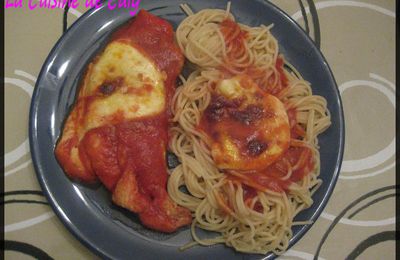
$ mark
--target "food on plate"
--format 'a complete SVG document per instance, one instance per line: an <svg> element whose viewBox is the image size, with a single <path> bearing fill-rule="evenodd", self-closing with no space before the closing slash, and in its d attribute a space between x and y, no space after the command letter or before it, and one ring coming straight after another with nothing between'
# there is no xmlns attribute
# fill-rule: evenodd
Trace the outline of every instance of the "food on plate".
<svg viewBox="0 0 400 260"><path fill-rule="evenodd" d="M181 70L184 62L184 56L175 42L173 28L168 22L143 10L134 19L114 33L105 48L88 66L79 90L75 104L67 118L60 138L55 149L55 154L60 164L69 177L89 184L98 180L112 193L113 202L138 214L141 221L146 227L165 232L172 232L182 226L189 224L192 218L189 210L178 205L170 199L166 189L168 175L166 165L166 147L168 143L168 129L169 105L175 90L175 81Z"/></svg>
<svg viewBox="0 0 400 260"><path fill-rule="evenodd" d="M178 88L172 100L173 125L170 129L169 147L182 163L173 169L168 181L168 193L177 204L190 209L194 216L191 227L192 235L195 241L182 248L187 248L196 244L207 245L223 243L242 252L263 254L270 252L281 254L287 249L292 233L291 226L310 223L306 221L294 221L294 217L301 211L313 205L312 194L322 184L319 178L320 166L317 136L328 128L331 123L326 101L322 96L313 95L311 87L279 51L278 42L271 33L272 25L252 27L235 22L228 3L227 10L207 9L195 13L186 5L181 6L188 16L179 24L176 33L179 46L194 69ZM196 228L218 232L215 238L199 237Z"/></svg>
<svg viewBox="0 0 400 260"><path fill-rule="evenodd" d="M287 249L292 233L292 226L310 223L306 221L294 221L296 214L312 205L312 195L321 184L318 145L318 135L326 130L331 123L326 101L322 96L313 95L310 85L279 51L278 42L271 33L272 25L251 27L236 22L228 4L227 10L207 9L195 13L186 5L180 5L188 16L179 25L175 36L170 23L143 10L130 22L115 32L104 50L88 66L73 108L66 121L55 151L56 156L67 175L85 183L100 181L112 194L113 202L138 214L141 221L147 228L170 233L192 222L191 230L194 241L186 245L182 249L198 244L205 245L224 243L240 252L264 254L270 252L281 254ZM166 149L173 152L181 163L168 174L166 164ZM182 69L185 56L192 70L186 78L181 75L182 85L175 89L175 82ZM218 232L215 238L199 237L196 228Z"/></svg>

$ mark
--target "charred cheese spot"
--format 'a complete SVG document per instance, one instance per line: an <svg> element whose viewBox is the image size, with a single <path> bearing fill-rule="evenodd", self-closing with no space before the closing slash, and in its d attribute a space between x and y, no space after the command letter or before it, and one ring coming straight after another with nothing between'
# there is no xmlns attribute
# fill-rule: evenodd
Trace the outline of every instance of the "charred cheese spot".
<svg viewBox="0 0 400 260"><path fill-rule="evenodd" d="M215 90L212 91L212 98L210 104L204 112L200 123L199 128L209 136L211 141L211 153L214 160L220 169L244 170L263 170L274 162L288 149L290 140L290 129L288 117L284 106L280 100L274 96L264 92L246 75L241 75L228 79L222 80L216 84Z"/></svg>
<svg viewBox="0 0 400 260"><path fill-rule="evenodd" d="M116 88L115 85L111 84L103 84L99 89L102 94L106 95L110 95L115 89Z"/></svg>
<svg viewBox="0 0 400 260"><path fill-rule="evenodd" d="M161 72L151 60L130 44L122 41L114 41L108 45L102 54L91 67L85 79L85 85L82 91L82 98L88 98L86 106L86 129L88 130L102 125L106 122L110 122L110 118L114 120L117 113L120 119L128 120L145 116L149 116L157 114L165 109L165 90L164 85L165 73ZM99 94L103 96L100 98L89 98Z"/></svg>

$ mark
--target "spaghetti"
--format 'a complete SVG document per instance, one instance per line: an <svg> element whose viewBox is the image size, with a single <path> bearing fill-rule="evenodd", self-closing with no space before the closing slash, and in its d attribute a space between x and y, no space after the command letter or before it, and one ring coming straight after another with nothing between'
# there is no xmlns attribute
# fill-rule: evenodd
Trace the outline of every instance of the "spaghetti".
<svg viewBox="0 0 400 260"><path fill-rule="evenodd" d="M181 6L188 16L179 26L176 33L178 43L188 60L194 65L195 69L185 80L182 76L183 85L178 88L172 100L173 127L170 128L170 138L169 147L182 163L172 170L168 183L168 193L176 203L191 210L194 218L191 227L192 235L195 241L184 248L197 244L208 245L223 243L242 252L264 254L271 251L278 255L285 251L292 236L291 226L308 223L293 221L294 217L313 203L311 196L322 182L318 178L320 167L317 136L330 126L330 117L326 101L323 97L314 95L309 83L302 79L300 74L279 54L278 42L270 32L271 26L250 27L235 22L228 3L227 10L207 9L194 14L186 4ZM290 131L289 147L271 165L260 171L244 171L217 167L211 148L213 139L201 126L207 111L214 102L215 86L225 79L229 79L238 75L245 75L251 78L264 92L277 98L283 103L289 119ZM196 232L197 228L218 232L218 236L214 238L200 238Z"/></svg>

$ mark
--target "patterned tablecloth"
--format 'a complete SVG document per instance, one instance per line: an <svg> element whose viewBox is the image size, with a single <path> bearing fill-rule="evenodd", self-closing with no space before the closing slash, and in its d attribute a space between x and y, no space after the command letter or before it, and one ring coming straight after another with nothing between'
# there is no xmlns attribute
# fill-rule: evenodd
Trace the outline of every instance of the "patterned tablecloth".
<svg viewBox="0 0 400 260"><path fill-rule="evenodd" d="M306 30L320 47L334 73L343 101L346 125L346 140L343 166L331 199L320 217L305 236L281 258L286 259L312 259L318 251L320 259L352 259L358 255L363 259L395 259L395 253L395 89L395 0L334 0L313 1L309 0L273 0L272 2L286 12ZM53 46L63 33L64 9L39 9L29 10L25 0L23 8L9 8L5 10L5 195L5 219L6 259L26 259L29 254L40 258L49 257L57 259L97 259L95 255L84 246L69 232L55 215L43 196L34 171L29 151L28 130L28 121L30 100L40 68ZM79 0L80 4L77 9L71 9L66 16L68 27L86 11L83 0Z"/></svg>

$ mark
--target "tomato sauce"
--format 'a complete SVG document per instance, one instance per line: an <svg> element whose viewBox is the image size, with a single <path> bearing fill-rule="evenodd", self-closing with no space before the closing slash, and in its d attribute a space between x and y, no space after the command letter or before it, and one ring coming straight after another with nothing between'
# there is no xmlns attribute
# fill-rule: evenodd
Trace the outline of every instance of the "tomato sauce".
<svg viewBox="0 0 400 260"><path fill-rule="evenodd" d="M246 186L245 200L253 198L256 194L256 191L261 191L270 190L276 192L284 192L288 191L290 184L299 181L312 171L314 170L315 162L312 152L309 147L294 147L292 146L285 152L283 156L274 163L266 168L265 170L260 171L248 172L237 175L235 174L231 175L227 170L228 178L233 181L239 181ZM292 169L292 173L289 178L282 180L288 173L288 165L289 163Z"/></svg>
<svg viewBox="0 0 400 260"><path fill-rule="evenodd" d="M243 109L239 109L240 105L242 104L243 100L239 98L231 100L227 99L223 95L212 94L210 105L205 110L198 126L199 129L208 134L214 142L222 142L220 134L223 133L229 136L245 157L251 157L258 156L267 149L267 144L264 142L259 140L261 135L256 124L257 121L266 116L266 113L263 107L255 105L249 105Z"/></svg>
<svg viewBox="0 0 400 260"><path fill-rule="evenodd" d="M244 42L247 37L247 32L241 30L241 29L237 23L229 19L224 19L220 24L220 29L223 35L227 51L227 58L226 63L230 63L240 58L245 54L246 50Z"/></svg>
<svg viewBox="0 0 400 260"><path fill-rule="evenodd" d="M142 223L151 228L166 232L174 231L179 226L190 223L191 219L190 212L186 209L174 206L166 191L167 180L168 176L165 156L168 139L168 117L170 116L169 105L175 90L175 81L183 66L184 57L181 51L174 41L174 34L172 26L164 20L141 10L135 19L113 35L113 40L126 40L153 60L159 69L166 77L164 81L167 104L163 112L154 116L125 121L116 125L116 135L118 140L119 166L122 172L134 172L136 178L138 191L145 197L138 196L134 203L140 202L147 206L138 213ZM151 90L148 85L144 90Z"/></svg>
<svg viewBox="0 0 400 260"><path fill-rule="evenodd" d="M132 119L125 118L122 110L101 119L100 126L86 131L79 144L78 131L85 131L86 121L91 119L86 116L91 103L113 94L117 88L121 87L123 83L119 78L112 81L106 81L90 95L79 98L68 119L66 128L73 136L56 147L56 155L67 174L82 181L92 181L98 178L113 194L113 201L119 205L138 213L143 224L153 229L166 232L174 232L178 227L191 223L190 211L173 203L166 190L168 174L165 155L168 138L168 132L169 104L175 90L175 81L183 66L184 56L175 42L173 28L168 22L145 11L141 10L135 18L112 35L111 41L121 41L130 44L152 60L165 78L164 82L166 97L166 104L163 110L159 114ZM140 95L152 90L153 86L145 85L140 89L134 89L127 94ZM72 151L74 147L79 149L78 157L83 165L76 165L77 158L73 158ZM84 81L81 88L85 88Z"/></svg>
<svg viewBox="0 0 400 260"><path fill-rule="evenodd" d="M227 55L226 59L224 61L224 65L220 68L226 78L230 77L234 74L228 68L232 68L248 75L265 91L271 94L276 95L282 90L288 86L288 79L284 72L284 59L280 56L277 57L275 65L278 75L260 68L254 65L243 67L237 64L236 61L243 58L246 54L245 40L248 36L247 32L242 30L237 23L229 19L226 19L220 23L220 29L222 34L223 34L226 47ZM266 81L264 76L267 75L271 74Z"/></svg>
<svg viewBox="0 0 400 260"><path fill-rule="evenodd" d="M292 109L294 108L287 110L287 114L289 119L289 123L291 131L291 138L294 139L304 138L306 134L305 130L297 123L297 121L296 117L297 113L296 109Z"/></svg>
<svg viewBox="0 0 400 260"><path fill-rule="evenodd" d="M170 103L175 90L175 81L183 66L184 60L183 54L175 42L173 27L165 20L151 14L144 10L141 10L135 18L112 35L112 40L125 41L129 41L136 49L143 50L143 54L149 57L154 61L160 71L165 72L168 78L163 82L165 83L168 103Z"/></svg>
<svg viewBox="0 0 400 260"><path fill-rule="evenodd" d="M97 166L95 170L106 187L113 190L117 181L128 166L115 167L118 158L117 151L132 151L128 154L120 155L124 158L129 157L130 168L136 169L140 180L141 186L146 187L157 182L163 188L166 184L167 175L164 155L167 141L168 115L166 107L162 113L153 116L135 119L126 121L122 112L117 112L104 119L109 125L91 130L86 140L88 151L95 141L90 142L90 135L96 135L97 141L102 143L102 147L97 149L103 153L91 153L93 161L104 160L108 161L115 157L115 162ZM166 93L168 100L173 96L175 88L175 81L183 65L183 54L174 42L174 34L172 26L166 21L147 12L142 9L137 17L121 28L112 35L111 41L124 41L133 45L154 62L160 71L166 75L165 84ZM124 83L120 79L104 82L98 89L96 95L85 97L85 105L84 114L92 102L99 98L110 95ZM145 84L141 89L129 88L129 93L135 95L141 95L152 90L153 86ZM109 144L108 139L115 139L114 144ZM124 149L120 146L129 146L129 149ZM85 159L83 152L81 159ZM113 131L109 130L111 126Z"/></svg>
<svg viewBox="0 0 400 260"><path fill-rule="evenodd" d="M248 172L236 175L231 175L227 170L228 178L232 181L237 182L241 182L244 188L244 198L247 204L259 191L267 189L277 192L283 192L287 191L291 183L299 181L306 175L314 169L315 164L312 152L308 147L294 147L292 146L274 163L262 171L256 172ZM232 68L250 76L259 87L269 94L276 95L288 86L289 82L284 70L284 60L282 56L278 55L275 65L277 75L253 65L246 67L240 67L234 62L243 57L245 50L245 41L248 36L247 32L243 31L237 23L229 19L227 19L220 23L220 29L225 41L227 53L227 57L223 66L220 68L223 73L225 78L229 78L235 75L229 68ZM224 106L216 102L213 98L200 123L200 128L205 131L210 133L215 142L220 137L212 132L218 125L222 125L228 129L234 129L230 135L237 140L242 140L257 131L256 128L251 124L246 125L239 119L247 117L240 115L233 119L226 116L227 112ZM304 129L297 123L296 116L297 112L294 108L287 111L290 126L292 139L302 139L305 135ZM288 179L282 180L286 175L288 171L288 164L292 167L297 166ZM264 145L260 144L252 145L254 151L262 151ZM257 204L254 206L260 210L261 205ZM269 74L270 75L265 81L265 75ZM244 147L238 143L238 147Z"/></svg>

